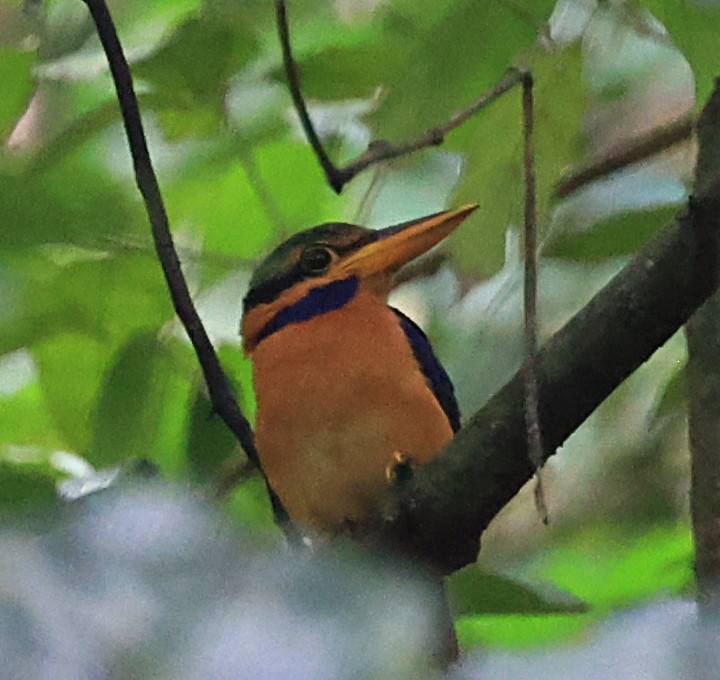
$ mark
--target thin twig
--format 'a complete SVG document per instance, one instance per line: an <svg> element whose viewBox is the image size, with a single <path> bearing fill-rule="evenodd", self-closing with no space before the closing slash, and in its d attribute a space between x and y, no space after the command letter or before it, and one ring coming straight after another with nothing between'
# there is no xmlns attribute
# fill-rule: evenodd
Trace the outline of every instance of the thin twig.
<svg viewBox="0 0 720 680"><path fill-rule="evenodd" d="M241 483L258 473L258 468L250 459L246 458L244 460L236 461L221 473L220 480L217 485L216 494L221 498L226 496Z"/></svg>
<svg viewBox="0 0 720 680"><path fill-rule="evenodd" d="M259 466L252 429L239 407L191 298L171 235L167 213L150 157L130 71L120 43L114 23L104 0L83 0L90 11L109 64L115 87L132 158L137 186L143 198L151 226L155 247L168 287L174 308L189 337L201 365L213 409L221 418L236 437L249 459ZM287 516L274 498L273 506L276 510L276 520L285 528Z"/></svg>
<svg viewBox="0 0 720 680"><path fill-rule="evenodd" d="M287 81L292 98L303 129L331 187L339 194L349 181L367 168L378 163L404 156L421 149L442 144L446 135L461 125L468 119L490 104L507 91L522 82L524 72L512 67L491 89L484 93L468 106L457 110L443 123L426 131L416 139L403 143L394 144L386 140L376 140L370 143L368 147L359 157L343 166L336 166L326 153L308 112L301 90L297 68L292 53L286 8L284 0L276 0L276 15Z"/></svg>
<svg viewBox="0 0 720 680"><path fill-rule="evenodd" d="M249 458L258 461L250 425L239 410L224 373L191 299L170 231L168 217L151 161L128 65L123 53L113 22L104 0L84 0L91 12L108 59L116 89L132 157L137 184L144 201L151 225L154 242L176 312L187 332L198 356L206 378L213 408L231 427ZM228 409L228 404L235 407Z"/></svg>
<svg viewBox="0 0 720 680"><path fill-rule="evenodd" d="M300 88L298 72L291 51L289 29L286 8L284 0L276 0L276 18L283 55L283 60L289 89L297 112L306 135L331 185L339 193L343 185L337 186L334 180L337 170L325 151L308 113Z"/></svg>
<svg viewBox="0 0 720 680"><path fill-rule="evenodd" d="M405 143L393 144L384 140L378 140L371 143L366 151L359 157L338 170L345 183L369 166L379 162L396 158L430 146L436 146L442 144L446 135L460 126L474 115L491 104L503 94L523 81L523 72L516 68L511 68L492 88L481 95L471 104L452 113L446 122L429 129L416 139Z"/></svg>
<svg viewBox="0 0 720 680"><path fill-rule="evenodd" d="M674 145L691 137L695 124L695 116L687 116L668 125L656 128L635 140L629 141L620 148L602 156L586 166L571 172L559 180L555 187L554 193L557 198L564 198L591 182L602 178L628 166L646 159L666 150Z"/></svg>
<svg viewBox="0 0 720 680"><path fill-rule="evenodd" d="M541 474L544 458L541 427L539 417L538 351L537 286L537 238L534 124L533 77L529 72L524 75L522 83L522 102L524 126L524 165L525 187L524 222L525 227L524 250L524 325L526 352L526 360L524 370L524 387L527 445L529 457L536 471L535 502L537 510L544 524L548 524L548 513L545 499Z"/></svg>

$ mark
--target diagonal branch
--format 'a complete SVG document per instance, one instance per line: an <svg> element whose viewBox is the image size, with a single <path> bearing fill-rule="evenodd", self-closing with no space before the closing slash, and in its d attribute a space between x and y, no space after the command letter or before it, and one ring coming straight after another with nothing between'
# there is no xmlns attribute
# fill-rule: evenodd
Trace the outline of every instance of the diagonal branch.
<svg viewBox="0 0 720 680"><path fill-rule="evenodd" d="M695 310L716 290L720 265L720 176L715 175L675 224L655 235L634 259L542 348L538 357L540 420L543 425L543 459L548 459L612 391L688 320ZM379 540L448 573L475 559L482 530L534 473L525 436L524 372L522 368L459 432L443 453L417 470L413 478L396 492L396 510L382 531ZM720 104L711 125L720 130ZM720 103L720 82L712 98Z"/></svg>
<svg viewBox="0 0 720 680"><path fill-rule="evenodd" d="M694 116L686 116L667 125L656 128L644 135L629 141L619 149L614 149L584 166L570 172L558 181L555 187L554 192L556 198L564 198L590 183L635 163L642 161L664 151L681 142L689 139L693 132L695 121Z"/></svg>
<svg viewBox="0 0 720 680"><path fill-rule="evenodd" d="M301 91L298 71L292 53L285 0L276 0L276 17L288 87L297 113L306 136L325 174L327 181L336 193L340 193L346 184L367 168L373 165L407 155L421 149L442 144L446 135L460 126L471 117L492 103L503 94L522 82L525 75L524 69L510 68L502 78L489 90L481 95L469 105L456 111L445 121L427 130L416 139L401 143L394 144L386 140L376 140L370 143L367 149L354 160L343 166L336 166L328 156L311 119Z"/></svg>
<svg viewBox="0 0 720 680"><path fill-rule="evenodd" d="M150 157L130 70L105 0L84 0L90 11L109 64L115 86L133 162L137 186L143 198L150 223L155 247L171 297L174 308L190 339L202 368L213 409L233 433L250 460L259 466L252 429L239 407L212 345L195 308L185 280L171 234L167 213ZM286 514L270 489L277 522L288 531Z"/></svg>
<svg viewBox="0 0 720 680"><path fill-rule="evenodd" d="M620 274L543 347L538 356L540 419L543 425L543 459L548 459L617 386L684 324L697 307L705 301L715 288L720 220L720 193L691 205L679 224L658 234ZM414 479L401 490L393 520L384 528L381 540L448 573L475 560L481 534L491 520L536 472L528 456L522 368L460 431L443 453L416 471Z"/></svg>

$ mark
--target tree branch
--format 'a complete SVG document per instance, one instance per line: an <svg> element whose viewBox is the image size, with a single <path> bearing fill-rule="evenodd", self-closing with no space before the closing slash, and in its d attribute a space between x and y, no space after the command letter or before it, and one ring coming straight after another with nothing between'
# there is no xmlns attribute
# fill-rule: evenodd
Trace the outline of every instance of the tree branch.
<svg viewBox="0 0 720 680"><path fill-rule="evenodd" d="M373 165L407 155L421 149L442 144L446 135L461 125L471 117L489 105L506 92L522 82L526 72L522 69L512 68L489 90L481 95L468 106L455 111L445 122L427 130L417 138L403 143L394 144L386 140L376 140L370 143L366 151L354 160L343 166L336 166L328 156L316 131L307 109L301 90L297 68L292 53L286 8L284 0L276 0L276 17L287 81L294 105L304 131L330 185L337 193L341 192L345 185L361 172Z"/></svg>
<svg viewBox="0 0 720 680"><path fill-rule="evenodd" d="M720 497L718 491L720 487L720 421L718 417L718 404L720 400L720 377L718 362L720 351L720 297L716 294L691 318L686 327L686 336L688 347L688 396L689 436L691 455L691 485L690 500L695 550L695 577L697 589L697 599L702 612L714 617L720 603Z"/></svg>
<svg viewBox="0 0 720 680"><path fill-rule="evenodd" d="M225 374L193 303L185 280L171 234L167 213L150 157L130 70L121 46L114 23L104 0L83 0L90 11L109 64L119 103L133 163L137 186L143 198L150 223L155 247L177 316L188 334L201 366L213 409L218 414L235 436L250 460L260 467L251 427L238 405ZM289 521L285 512L269 487L276 519L288 532Z"/></svg>
<svg viewBox="0 0 720 680"><path fill-rule="evenodd" d="M685 328L688 348L687 374L689 387L688 398L688 420L691 461L691 482L690 501L695 549L695 572L698 604L703 615L715 618L720 602L720 488L720 423L717 412L720 401L720 366L717 361L720 354L720 294L716 293L692 317ZM717 179L720 169L720 97L712 97L698 121L699 153L696 172L696 185L700 191Z"/></svg>
<svg viewBox="0 0 720 680"><path fill-rule="evenodd" d="M716 177L691 201L677 224L658 233L641 252L544 346L538 356L540 419L543 425L543 458L548 459L596 408L625 379L690 318L691 314L717 289L720 236L720 177ZM523 368L461 429L443 453L416 470L414 477L394 493L395 511L378 535L370 538L424 561L447 573L475 560L481 533L491 520L535 472L529 457L525 432ZM720 114L712 122L720 128ZM718 89L712 97L720 100Z"/></svg>
<svg viewBox="0 0 720 680"><path fill-rule="evenodd" d="M541 470L543 463L542 433L539 412L538 359L537 274L536 184L535 167L533 77L529 72L523 79L522 90L524 137L524 166L525 188L524 225L524 326L526 362L524 368L524 377L525 423L529 457L536 471L535 502L536 508L544 524L548 524L548 513L545 501Z"/></svg>
<svg viewBox="0 0 720 680"><path fill-rule="evenodd" d="M543 426L543 460L547 459L584 420L632 372L664 343L712 293L717 283L720 228L720 182L715 180L693 201L675 226L661 232L541 350L538 356L539 415ZM447 573L474 560L480 535L489 522L533 474L525 431L525 405L522 368L461 430L443 453L417 470L411 480L396 491L396 510L382 532L382 541ZM151 164L129 71L104 0L84 0L92 13L111 68L132 153L137 182L147 208L157 251L176 311L190 337L202 367L214 409L236 435L251 459L257 460L250 426L240 411L191 300L172 241L165 209ZM372 145L358 160L339 170L341 187L355 174L371 164L441 141L442 136L524 78L520 71L511 71L494 89L419 140L400 147ZM281 519L283 514L274 497L276 511Z"/></svg>
<svg viewBox="0 0 720 680"><path fill-rule="evenodd" d="M276 0L276 19L283 56L283 60L289 89L297 112L308 140L330 184L338 194L341 190L343 185L338 183L338 170L332 162L326 152L311 120L300 90L299 77L291 50L289 28L286 9L284 0Z"/></svg>
<svg viewBox="0 0 720 680"><path fill-rule="evenodd" d="M642 136L627 142L621 147L603 155L586 165L569 173L558 181L555 187L554 192L556 198L564 198L590 183L628 166L646 159L668 149L674 145L691 137L695 122L694 116L687 116L664 126L656 128Z"/></svg>

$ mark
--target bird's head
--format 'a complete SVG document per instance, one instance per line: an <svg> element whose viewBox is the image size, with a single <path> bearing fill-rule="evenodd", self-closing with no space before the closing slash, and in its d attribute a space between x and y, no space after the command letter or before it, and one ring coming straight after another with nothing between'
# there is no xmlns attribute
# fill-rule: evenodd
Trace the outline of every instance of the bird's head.
<svg viewBox="0 0 720 680"><path fill-rule="evenodd" d="M478 206L472 204L379 230L343 223L329 223L298 233L276 248L258 267L251 278L249 290L243 302L243 316L241 329L245 351L249 353L265 338L289 324L308 320L319 314L338 309L351 300L361 285L383 300L387 298L393 275L404 265L427 251L449 235Z"/></svg>

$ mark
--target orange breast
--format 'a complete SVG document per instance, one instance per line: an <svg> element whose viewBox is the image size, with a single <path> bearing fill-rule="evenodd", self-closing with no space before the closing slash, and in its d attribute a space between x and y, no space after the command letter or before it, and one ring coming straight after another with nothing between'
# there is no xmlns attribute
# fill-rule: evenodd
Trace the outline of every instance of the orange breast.
<svg viewBox="0 0 720 680"><path fill-rule="evenodd" d="M399 451L421 465L437 453L452 436L451 427L420 369L394 312L371 294L361 289L353 300L343 308L285 328L262 341L251 353L258 406L256 433L258 452L270 482L294 520L331 534L341 530L348 521L361 522L377 514L379 501L386 485L385 470Z"/></svg>

